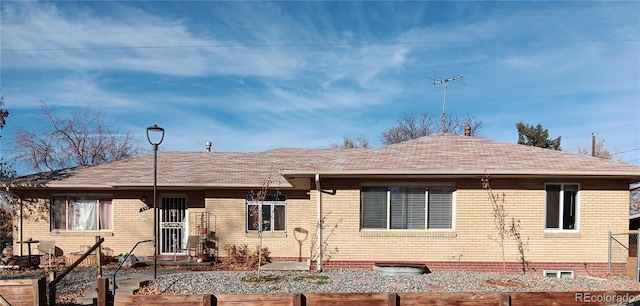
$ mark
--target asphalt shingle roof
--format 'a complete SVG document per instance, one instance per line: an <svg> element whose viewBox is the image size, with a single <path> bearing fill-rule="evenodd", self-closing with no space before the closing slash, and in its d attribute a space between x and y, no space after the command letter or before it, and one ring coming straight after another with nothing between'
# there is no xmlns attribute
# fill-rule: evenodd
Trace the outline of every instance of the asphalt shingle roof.
<svg viewBox="0 0 640 306"><path fill-rule="evenodd" d="M478 138L448 134L436 134L376 149L301 149L287 148L251 153L225 152L158 152L158 186L188 187L217 186L238 187L259 186L268 178L279 180L282 187L290 186L280 175L312 175L316 173L336 175L409 174L432 175L475 175L479 174L550 175L618 176L640 180L640 166L575 154ZM153 182L153 153L117 161L26 176L13 182L13 186L24 185L59 187L69 186L102 187L151 186Z"/></svg>

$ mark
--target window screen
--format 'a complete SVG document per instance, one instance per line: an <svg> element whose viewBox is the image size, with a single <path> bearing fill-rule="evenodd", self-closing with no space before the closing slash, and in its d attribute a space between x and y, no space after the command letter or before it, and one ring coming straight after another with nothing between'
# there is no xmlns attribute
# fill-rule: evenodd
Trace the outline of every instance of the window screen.
<svg viewBox="0 0 640 306"><path fill-rule="evenodd" d="M387 188L372 187L362 188L362 202L361 207L362 221L362 228L370 228L387 229Z"/></svg>
<svg viewBox="0 0 640 306"><path fill-rule="evenodd" d="M363 187L361 191L361 228L366 229L424 230L428 227L430 229L452 229L453 203L453 188L433 188L429 189L423 188L391 186L393 187Z"/></svg>
<svg viewBox="0 0 640 306"><path fill-rule="evenodd" d="M433 229L452 229L452 189L442 188L436 189L429 189L429 201L428 205L429 209L428 214L428 228Z"/></svg>

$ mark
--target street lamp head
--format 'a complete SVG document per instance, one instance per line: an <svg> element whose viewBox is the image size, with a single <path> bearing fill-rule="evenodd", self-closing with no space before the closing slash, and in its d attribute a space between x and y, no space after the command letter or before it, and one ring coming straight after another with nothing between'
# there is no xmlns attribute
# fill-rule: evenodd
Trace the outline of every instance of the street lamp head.
<svg viewBox="0 0 640 306"><path fill-rule="evenodd" d="M156 125L152 125L154 126L149 126L147 129L147 138L150 144L154 146L156 146L163 142L164 134L164 128L160 127ZM152 141L150 136L150 132L156 133L160 133L160 137L159 141L155 142Z"/></svg>

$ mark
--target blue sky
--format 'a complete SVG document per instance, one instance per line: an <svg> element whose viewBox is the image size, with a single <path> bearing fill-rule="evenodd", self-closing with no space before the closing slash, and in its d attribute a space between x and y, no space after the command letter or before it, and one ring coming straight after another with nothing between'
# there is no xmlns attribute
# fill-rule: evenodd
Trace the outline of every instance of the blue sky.
<svg viewBox="0 0 640 306"><path fill-rule="evenodd" d="M606 147L622 151L615 158L640 165L640 2L636 1L367 1L301 2L137 1L44 1L1 1L1 50L0 87L10 116L2 138L2 153L9 156L12 150L8 144L17 126L34 129L42 124L41 101L63 113L90 107L103 113L107 121L122 131L131 131L146 149L145 128L155 123L167 129L161 150L203 151L205 141L212 141L214 151L259 151L282 147L325 148L347 137L366 136L375 148L381 146L380 132L394 125L403 112L426 111L439 117L442 107L444 86L433 84L433 75L444 78L463 75L466 86L450 83L447 89L446 113L461 116L472 113L484 121L484 138L517 143L516 123L542 124L553 137L562 136L562 149L571 152L590 146L592 132L605 141Z"/></svg>

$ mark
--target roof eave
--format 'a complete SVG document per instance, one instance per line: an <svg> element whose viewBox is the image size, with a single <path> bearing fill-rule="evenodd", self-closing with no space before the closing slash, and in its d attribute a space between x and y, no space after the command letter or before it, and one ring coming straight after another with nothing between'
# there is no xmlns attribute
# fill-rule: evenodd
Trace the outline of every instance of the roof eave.
<svg viewBox="0 0 640 306"><path fill-rule="evenodd" d="M176 183L158 183L158 188L176 188L180 187L185 188L238 188L259 188L263 187L263 184L257 183L243 183L239 184L235 183ZM114 188L145 188L152 188L152 185L144 184L123 184L115 183L110 185ZM277 187L285 188L289 188L293 186L287 184L285 185L280 185Z"/></svg>
<svg viewBox="0 0 640 306"><path fill-rule="evenodd" d="M536 170L532 171L511 171L483 169L481 170L432 170L428 171L420 170L330 170L284 170L280 173L285 177L312 177L317 174L327 177L346 177L379 176L429 176L440 177L444 176L455 177L472 177L488 175L495 176L510 176L533 177L548 177L552 176L559 177L610 177L627 178L631 180L640 180L640 173L632 173L625 171L540 171Z"/></svg>
<svg viewBox="0 0 640 306"><path fill-rule="evenodd" d="M109 183L111 184L50 184L28 185L15 185L7 186L11 189L18 189L22 190L27 189L75 189L79 190L98 189L102 190L109 189L152 189L154 185L145 184ZM167 184L163 183L159 183L156 187L163 189L165 188L174 189L180 188L185 189L197 189L220 188L227 188L231 189L235 188L239 189L246 188L261 188L262 184L244 184L222 183L209 183L205 184L191 183L171 183ZM279 188L289 188L294 187L289 184L279 185Z"/></svg>

